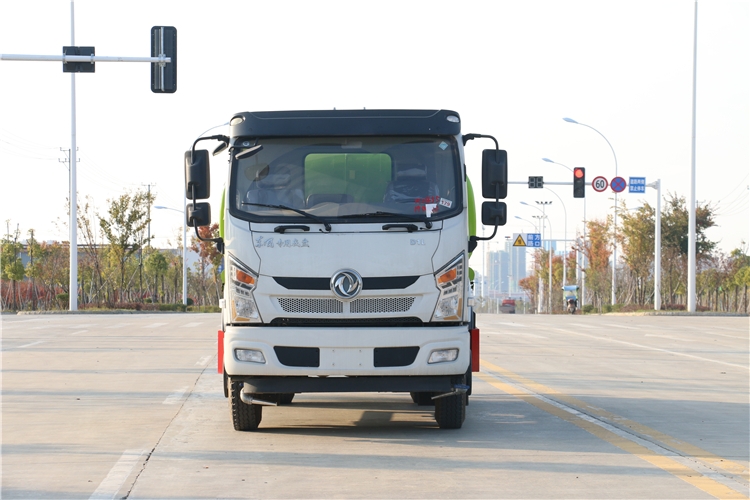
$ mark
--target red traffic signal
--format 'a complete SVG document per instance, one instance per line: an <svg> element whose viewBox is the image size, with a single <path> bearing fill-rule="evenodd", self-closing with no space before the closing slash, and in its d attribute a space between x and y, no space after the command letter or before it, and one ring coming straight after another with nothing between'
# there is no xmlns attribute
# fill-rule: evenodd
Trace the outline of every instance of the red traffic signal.
<svg viewBox="0 0 750 500"><path fill-rule="evenodd" d="M585 168L578 167L573 170L574 180L573 179L574 192L574 198L585 198Z"/></svg>

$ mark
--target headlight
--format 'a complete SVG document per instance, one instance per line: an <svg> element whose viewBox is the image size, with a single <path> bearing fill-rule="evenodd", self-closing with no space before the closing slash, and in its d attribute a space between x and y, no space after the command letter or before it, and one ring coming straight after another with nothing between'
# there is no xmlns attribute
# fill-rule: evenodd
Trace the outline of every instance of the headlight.
<svg viewBox="0 0 750 500"><path fill-rule="evenodd" d="M229 258L229 268L228 285L230 314L232 323L256 323L261 321L259 313L252 292L257 287L258 274L231 256Z"/></svg>
<svg viewBox="0 0 750 500"><path fill-rule="evenodd" d="M455 361L458 357L459 350L456 348L449 348L451 349L434 350L430 355L428 360L428 364L447 362Z"/></svg>
<svg viewBox="0 0 750 500"><path fill-rule="evenodd" d="M440 292L436 308L431 321L460 321L462 317L462 310L464 294L464 255L462 254L434 274L436 285Z"/></svg>

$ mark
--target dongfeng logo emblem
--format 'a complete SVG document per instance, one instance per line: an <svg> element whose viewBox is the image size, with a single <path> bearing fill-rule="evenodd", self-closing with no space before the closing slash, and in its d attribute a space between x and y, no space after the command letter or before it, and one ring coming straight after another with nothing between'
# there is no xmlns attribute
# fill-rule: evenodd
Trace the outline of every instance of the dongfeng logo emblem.
<svg viewBox="0 0 750 500"><path fill-rule="evenodd" d="M362 278L355 270L345 269L335 273L330 282L331 289L336 296L344 300L349 300L354 298L358 295L362 288Z"/></svg>

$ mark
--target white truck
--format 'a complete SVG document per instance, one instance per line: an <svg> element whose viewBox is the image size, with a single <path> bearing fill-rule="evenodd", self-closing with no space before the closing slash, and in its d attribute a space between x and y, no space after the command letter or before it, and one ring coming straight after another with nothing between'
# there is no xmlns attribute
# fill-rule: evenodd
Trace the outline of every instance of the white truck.
<svg viewBox="0 0 750 500"><path fill-rule="evenodd" d="M241 112L230 119L230 136L218 135L199 138L185 154L187 224L196 228L211 224L210 204L202 201L210 197L209 151L195 149L200 140L220 141L214 154L229 148L229 170L220 213L220 237L213 240L224 254L225 280L219 347L219 364L235 430L257 430L264 406L291 403L294 394L312 392L409 392L415 404L435 405L435 418L440 428L461 428L471 390L471 373L479 368L479 331L475 328L469 256L480 238L475 235L474 199L465 164L464 148L469 139L492 138L496 147L482 152L482 197L482 225L496 227L505 224L507 181L507 155L492 136L462 133L459 113L446 110L334 110L316 111Z"/></svg>

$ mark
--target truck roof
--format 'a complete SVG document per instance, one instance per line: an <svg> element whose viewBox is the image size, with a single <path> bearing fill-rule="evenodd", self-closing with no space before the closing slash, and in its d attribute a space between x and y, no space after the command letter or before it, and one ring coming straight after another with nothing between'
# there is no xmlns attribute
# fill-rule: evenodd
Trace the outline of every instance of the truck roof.
<svg viewBox="0 0 750 500"><path fill-rule="evenodd" d="M234 115L230 121L231 137L303 137L332 136L433 135L437 136L456 135L460 134L460 118L458 113L448 110L333 110L282 111L242 112Z"/></svg>

